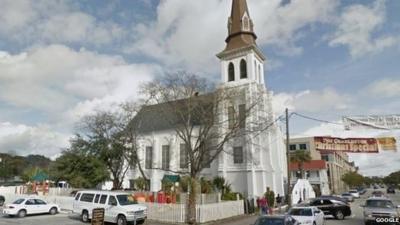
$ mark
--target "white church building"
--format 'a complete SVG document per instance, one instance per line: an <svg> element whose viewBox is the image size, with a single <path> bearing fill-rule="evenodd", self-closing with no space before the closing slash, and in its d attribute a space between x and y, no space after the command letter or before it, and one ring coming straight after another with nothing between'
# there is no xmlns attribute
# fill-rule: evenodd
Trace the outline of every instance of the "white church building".
<svg viewBox="0 0 400 225"><path fill-rule="evenodd" d="M264 78L264 65L266 58L257 45L253 22L250 16L246 0L233 0L231 15L228 20L228 36L226 40L226 48L217 55L221 64L221 77L220 88L237 89L241 96L236 96L234 108L238 112L241 107L255 99L262 99L256 107L256 111L247 119L253 121L263 121L267 124L273 124L267 129L250 139L237 137L225 145L225 150L210 165L201 172L201 176L210 179L221 175L231 185L232 191L242 193L248 198L255 198L262 195L268 187L276 193L284 196L287 179L286 150L282 133L277 125L273 123L275 119L272 108L272 93L267 90ZM162 187L162 180L165 175L180 175L169 171L185 170L182 166L182 150L185 146L170 127L160 124L143 131L140 145L139 158L143 159L141 163L145 174L150 180L150 191L159 191ZM128 188L132 185L132 181L142 175L135 167L128 172L123 184L124 188ZM168 170L156 169L152 168L168 168Z"/></svg>

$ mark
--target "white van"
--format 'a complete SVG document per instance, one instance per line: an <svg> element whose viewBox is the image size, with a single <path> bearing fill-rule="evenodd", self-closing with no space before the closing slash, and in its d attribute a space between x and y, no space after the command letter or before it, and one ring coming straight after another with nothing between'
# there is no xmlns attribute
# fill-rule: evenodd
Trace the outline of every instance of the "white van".
<svg viewBox="0 0 400 225"><path fill-rule="evenodd" d="M80 215L83 222L88 222L92 217L92 210L96 208L104 208L105 211L104 216L105 222L116 223L119 225L125 225L129 222L136 222L136 224L140 224L144 223L147 218L147 207L136 203L130 194L122 192L104 191L80 191L76 193L75 198L73 204L73 213Z"/></svg>

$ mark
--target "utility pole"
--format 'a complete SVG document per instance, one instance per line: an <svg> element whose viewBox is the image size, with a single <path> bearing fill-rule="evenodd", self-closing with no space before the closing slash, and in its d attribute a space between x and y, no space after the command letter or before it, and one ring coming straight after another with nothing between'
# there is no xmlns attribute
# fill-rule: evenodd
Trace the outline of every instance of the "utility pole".
<svg viewBox="0 0 400 225"><path fill-rule="evenodd" d="M291 175L289 166L290 164L290 151L289 144L290 140L289 129L289 114L288 109L287 107L285 111L286 113L286 147L287 165L287 190L288 204L289 208L290 208L292 204L291 201L291 195L290 180L290 175Z"/></svg>

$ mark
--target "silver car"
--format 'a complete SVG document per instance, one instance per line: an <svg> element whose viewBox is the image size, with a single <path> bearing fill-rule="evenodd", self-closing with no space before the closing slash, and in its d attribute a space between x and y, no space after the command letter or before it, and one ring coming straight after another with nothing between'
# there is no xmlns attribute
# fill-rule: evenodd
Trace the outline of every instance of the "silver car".
<svg viewBox="0 0 400 225"><path fill-rule="evenodd" d="M345 193L344 193L340 196L345 199L349 202L354 202L354 198L352 194L347 192Z"/></svg>
<svg viewBox="0 0 400 225"><path fill-rule="evenodd" d="M365 205L361 205L364 209L364 219L365 225L376 224L400 224L398 220L400 216L398 212L398 208L400 208L400 206L396 207L390 199L382 197L372 197L368 199L367 198Z"/></svg>

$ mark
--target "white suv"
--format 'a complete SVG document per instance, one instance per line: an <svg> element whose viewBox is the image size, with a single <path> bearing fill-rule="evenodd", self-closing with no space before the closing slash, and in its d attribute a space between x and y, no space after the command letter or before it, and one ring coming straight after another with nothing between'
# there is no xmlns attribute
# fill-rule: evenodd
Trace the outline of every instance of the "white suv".
<svg viewBox="0 0 400 225"><path fill-rule="evenodd" d="M147 217L147 207L142 205L137 204L132 195L122 192L100 191L80 191L76 193L73 205L73 213L80 215L83 222L88 222L92 217L92 210L96 208L103 208L105 212L104 213L104 218L105 222L116 223L119 225L125 225L129 222L136 221L136 224L140 224L144 223Z"/></svg>

